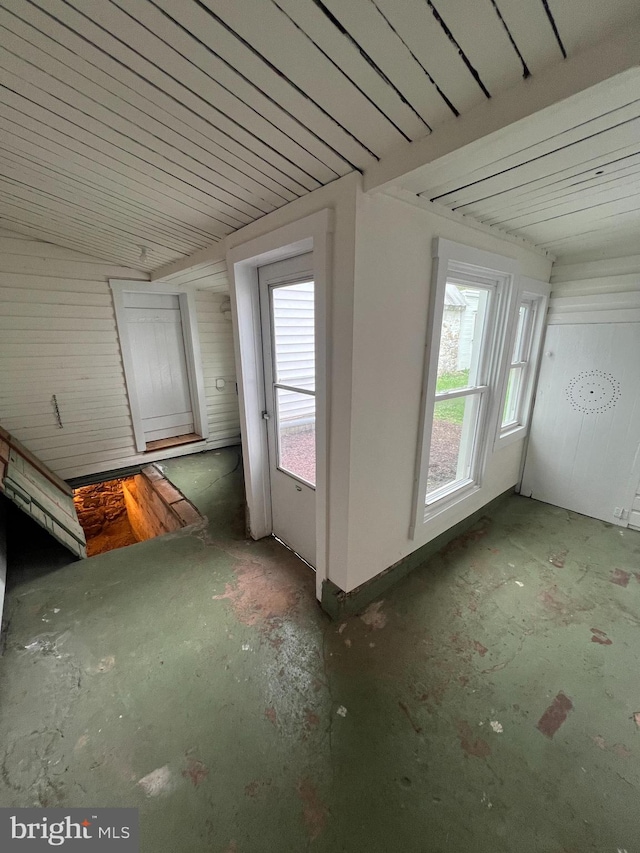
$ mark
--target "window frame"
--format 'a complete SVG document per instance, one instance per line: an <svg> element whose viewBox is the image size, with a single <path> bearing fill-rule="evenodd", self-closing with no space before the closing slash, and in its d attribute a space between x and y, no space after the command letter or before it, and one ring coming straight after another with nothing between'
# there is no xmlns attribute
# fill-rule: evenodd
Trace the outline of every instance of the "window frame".
<svg viewBox="0 0 640 853"><path fill-rule="evenodd" d="M412 522L409 534L413 540L423 527L442 513L473 495L481 488L488 459L494 449L490 437L494 435L500 410L496 404L502 385L506 340L511 341L513 335L504 332L511 314L512 295L520 267L516 260L435 237L432 246L432 273L428 316L427 337L420 417L419 440L414 487ZM435 498L427 501L427 487L434 407L437 399L437 372L446 287L448 281L454 281L462 276L470 283L496 288L490 311L492 318L486 333L481 359L486 362L486 388L480 392L480 409L474 440L473 458L469 478L434 491Z"/></svg>
<svg viewBox="0 0 640 853"><path fill-rule="evenodd" d="M470 438L471 446L469 450L471 458L469 466L469 476L444 485L434 490L430 495L426 492L425 507L434 507L454 494L473 487L479 478L478 466L480 459L475 451L482 438L483 428L488 406L488 396L490 388L490 374L496 323L500 297L498 281L476 274L470 274L468 268L452 263L449 267L445 284L476 287L489 293L488 307L483 318L483 328L481 348L477 356L477 367L478 381L463 388L441 391L437 391L437 362L434 394L429 404L431 421L430 432L432 433L435 408L439 402L456 399L470 400L476 397L478 407L473 434ZM442 334L438 335L438 356ZM442 319L439 326L442 333Z"/></svg>
<svg viewBox="0 0 640 853"><path fill-rule="evenodd" d="M509 313L508 327L510 331L506 345L506 354L500 381L498 417L494 448L499 449L525 437L528 433L533 408L534 396L543 344L550 290L550 284L530 278L521 276L513 289ZM534 313L528 330L529 338L526 347L526 359L517 363L523 366L523 380L518 392L519 401L517 405L518 417L516 421L503 426L502 421L506 400L510 370L515 363L513 358L518 326L518 313L523 302L529 303Z"/></svg>

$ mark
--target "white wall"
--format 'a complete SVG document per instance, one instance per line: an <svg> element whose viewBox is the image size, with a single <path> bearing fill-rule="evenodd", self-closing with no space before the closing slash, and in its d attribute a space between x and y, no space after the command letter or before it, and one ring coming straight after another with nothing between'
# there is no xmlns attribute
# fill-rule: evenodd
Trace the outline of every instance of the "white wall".
<svg viewBox="0 0 640 853"><path fill-rule="evenodd" d="M365 582L518 482L522 455L522 442L514 442L496 454L486 475L483 489L465 504L440 517L432 529L413 540L409 538L428 312L432 238L440 236L520 260L523 274L548 282L552 262L546 258L519 245L384 195L362 196L360 176L352 174L312 193L226 237L227 251L325 208L334 210L332 265L329 298L329 422L327 528L327 576L345 591Z"/></svg>
<svg viewBox="0 0 640 853"><path fill-rule="evenodd" d="M628 254L604 258L598 253L585 253L558 259L553 265L551 281L552 285L549 319L550 324L562 326L569 324L614 323L640 322L640 254ZM640 482L634 485L636 495L628 509L630 526L640 529ZM636 352L632 357L640 360L640 324ZM629 469L633 469L633 460L629 460ZM606 453L608 448L603 447L601 452ZM562 336L562 327L557 333ZM624 484L619 484L622 492Z"/></svg>
<svg viewBox="0 0 640 853"><path fill-rule="evenodd" d="M135 449L108 278L147 279L147 274L121 267L70 250L0 230L0 423L65 479L176 455L176 451L139 455ZM218 309L225 294L201 292L196 297L210 432L207 448L237 442L239 430L231 324ZM56 393L64 428L58 429L51 400ZM216 378L228 380L223 392L216 390Z"/></svg>
<svg viewBox="0 0 640 853"><path fill-rule="evenodd" d="M358 204L353 347L353 406L351 412L348 567L346 589L352 589L414 551L518 482L524 443L517 441L497 452L491 459L482 489L468 500L445 513L410 540L408 534L411 518L432 260L431 256L432 238L438 236L519 260L524 275L548 282L551 268L550 260L528 249L385 195L360 196Z"/></svg>

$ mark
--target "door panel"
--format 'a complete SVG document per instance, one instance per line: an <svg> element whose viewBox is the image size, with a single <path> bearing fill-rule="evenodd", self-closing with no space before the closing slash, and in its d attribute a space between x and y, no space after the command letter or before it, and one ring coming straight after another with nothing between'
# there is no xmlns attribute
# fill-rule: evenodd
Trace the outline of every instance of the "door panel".
<svg viewBox="0 0 640 853"><path fill-rule="evenodd" d="M630 512L638 476L640 425L640 323L594 323L577 325L550 325L547 331L521 492L536 499L612 523L626 525L626 518L616 516L616 508Z"/></svg>
<svg viewBox="0 0 640 853"><path fill-rule="evenodd" d="M179 436L194 432L194 421L182 325L182 318L178 296L166 294L126 293L125 298L127 324L133 358L137 393L146 441Z"/></svg>
<svg viewBox="0 0 640 853"><path fill-rule="evenodd" d="M65 482L61 480L9 433L0 428L0 491L23 511L29 515L75 555L79 557L86 557L86 545L85 534L78 520L73 500L73 493Z"/></svg>
<svg viewBox="0 0 640 853"><path fill-rule="evenodd" d="M263 267L259 271L265 374L266 425L268 438L273 532L311 565L315 565L316 539L315 510L315 468L316 462L315 427L315 292L312 277L312 258L310 254Z"/></svg>

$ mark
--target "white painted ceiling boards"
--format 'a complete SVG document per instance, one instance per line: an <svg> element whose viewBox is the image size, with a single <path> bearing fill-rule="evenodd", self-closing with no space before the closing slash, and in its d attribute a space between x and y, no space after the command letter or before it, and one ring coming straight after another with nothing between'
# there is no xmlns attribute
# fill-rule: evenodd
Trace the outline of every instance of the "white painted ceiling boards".
<svg viewBox="0 0 640 853"><path fill-rule="evenodd" d="M249 222L353 170L365 171L395 148L422 138L512 86L617 31L639 14L636 0L328 0L0 0L0 226L140 269L152 270L206 247ZM636 102L632 98L602 107L600 112L522 148L474 173L445 181L428 178L415 192L548 247L556 254L567 249L594 207L599 218L620 217L604 227L631 226L640 167Z"/></svg>
<svg viewBox="0 0 640 853"><path fill-rule="evenodd" d="M430 201L543 247L556 256L601 250L635 242L640 226L640 73L634 70L575 97L558 109L536 115L509 130L497 144L488 144L476 154L458 151L444 164L426 166L403 182L403 187Z"/></svg>

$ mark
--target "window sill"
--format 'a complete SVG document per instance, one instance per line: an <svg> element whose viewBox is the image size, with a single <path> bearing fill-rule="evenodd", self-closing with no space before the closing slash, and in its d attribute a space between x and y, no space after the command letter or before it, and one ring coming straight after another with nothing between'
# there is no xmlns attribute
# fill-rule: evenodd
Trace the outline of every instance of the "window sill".
<svg viewBox="0 0 640 853"><path fill-rule="evenodd" d="M480 484L474 481L468 481L468 482L426 504L424 515L422 521L423 525L429 524L446 512L465 501L480 490Z"/></svg>
<svg viewBox="0 0 640 853"><path fill-rule="evenodd" d="M527 427L522 425L515 425L517 426L509 427L498 435L494 443L494 450L498 450L526 437L527 433Z"/></svg>

